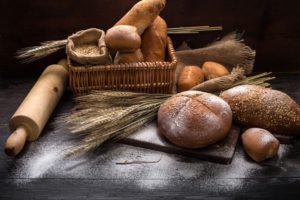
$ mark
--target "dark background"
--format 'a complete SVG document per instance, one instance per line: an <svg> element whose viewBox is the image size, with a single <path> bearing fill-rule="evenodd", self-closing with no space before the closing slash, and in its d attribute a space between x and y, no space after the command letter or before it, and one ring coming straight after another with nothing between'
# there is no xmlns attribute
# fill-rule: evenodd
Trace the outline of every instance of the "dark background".
<svg viewBox="0 0 300 200"><path fill-rule="evenodd" d="M213 26L220 25L224 26L224 31L201 33L195 36L188 35L172 36L175 46L179 44L182 40L190 40L193 47L200 47L229 32L237 29L246 31L245 40L251 47L257 50L256 71L300 71L300 58L299 54L300 36L300 1L286 0L198 0L168 0L166 8L161 14L166 20L170 27L201 25L209 25ZM21 1L13 0L0 0L0 58L1 74L6 77L35 76L39 74L47 65L57 61L63 55L63 51L40 61L34 63L23 65L19 64L14 57L17 50L24 47L36 45L41 41L64 39L69 35L79 30L94 27L100 28L105 30L114 24L122 15L126 13L137 0L62 0L49 0L45 1L35 0L25 0Z"/></svg>
<svg viewBox="0 0 300 200"><path fill-rule="evenodd" d="M49 122L39 140L27 144L22 154L16 158L9 158L0 148L0 199L131 199L257 199L299 199L300 171L300 140L298 139L292 144L283 146L284 151L276 158L260 163L253 162L245 153L240 142L231 165L220 165L186 157L181 157L133 147L116 145L114 150L100 156L96 155L87 158L87 162L77 163L72 161L52 166L42 178L36 178L26 174L18 174L19 170L31 166L31 161L44 156L45 151L41 151L45 146L46 150L61 141L65 133L57 133L52 123L54 118L72 107L72 96L69 91L65 94L53 117ZM64 39L69 35L79 30L94 27L106 29L113 25L137 0L92 0L88 1L78 0L0 0L0 144L2 148L10 132L7 123L34 83L35 79L47 65L56 62L63 55L63 51L37 62L25 65L19 64L14 57L16 51L21 48L36 45L41 41ZM227 33L237 29L246 31L245 40L253 48L257 50L256 71L293 72L300 71L300 5L299 1L285 0L167 0L167 6L162 14L170 27L200 25L223 26L225 31L202 33L196 36L185 35L172 37L176 47L182 40L189 40L194 48L200 47ZM142 157L150 155L159 156L163 155L162 161L170 160L175 162L170 167L163 162L151 165L133 166L129 174L118 173L113 169L106 171L116 161L131 160L133 156L138 155ZM277 77L272 83L272 87L287 93L299 104L300 100L299 86L300 84L299 73L274 73ZM135 182L150 183L159 185L165 181L169 184L156 188L142 188ZM80 166L87 166L89 170L83 172Z"/></svg>

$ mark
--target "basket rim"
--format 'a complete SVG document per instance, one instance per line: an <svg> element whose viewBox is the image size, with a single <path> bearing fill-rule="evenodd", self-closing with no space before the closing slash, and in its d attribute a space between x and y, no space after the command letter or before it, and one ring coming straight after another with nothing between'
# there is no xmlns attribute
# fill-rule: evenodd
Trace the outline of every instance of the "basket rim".
<svg viewBox="0 0 300 200"><path fill-rule="evenodd" d="M170 61L165 61L147 62L143 62L123 63L119 64L99 65L74 65L68 56L67 59L68 65L70 70L79 72L82 71L105 71L110 69L117 70L125 70L129 68L133 69L148 68L159 68L163 67L170 68L168 67L174 68L177 64L177 59L175 55L175 51L173 45L173 43L170 37L168 37L167 40L168 41L167 48L170 59Z"/></svg>

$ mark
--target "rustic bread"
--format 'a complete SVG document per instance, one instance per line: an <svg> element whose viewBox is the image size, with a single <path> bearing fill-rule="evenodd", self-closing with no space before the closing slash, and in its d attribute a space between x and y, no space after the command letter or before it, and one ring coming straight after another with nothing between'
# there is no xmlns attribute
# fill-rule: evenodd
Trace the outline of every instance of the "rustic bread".
<svg viewBox="0 0 300 200"><path fill-rule="evenodd" d="M167 25L165 21L159 15L154 21L145 31L142 36L142 40L141 49L143 53L145 60L146 61L150 62L161 61L165 61L165 57L167 44Z"/></svg>
<svg viewBox="0 0 300 200"><path fill-rule="evenodd" d="M137 28L137 32L138 32L140 36L150 25L164 8L166 3L166 0L142 0L135 4L115 25L129 25L134 26Z"/></svg>
<svg viewBox="0 0 300 200"><path fill-rule="evenodd" d="M300 134L300 109L299 105L285 93L275 90L259 86L251 85L244 85L242 86L238 86L223 92L220 96L222 98L229 104L233 112L233 117L236 122L249 127L257 127L266 129L274 133L287 134Z"/></svg>
<svg viewBox="0 0 300 200"><path fill-rule="evenodd" d="M171 142L181 147L188 148L200 148L218 142L227 136L232 124L232 113L228 104L217 96L207 93L196 91L186 91L173 96L160 106L158 113L158 130L163 135Z"/></svg>
<svg viewBox="0 0 300 200"><path fill-rule="evenodd" d="M115 26L108 30L105 36L105 42L108 48L113 52L119 51L124 52L134 52L141 47L141 38L139 34L137 33L137 29L133 26L123 25L119 25L121 26Z"/></svg>
<svg viewBox="0 0 300 200"><path fill-rule="evenodd" d="M143 55L140 49L139 49L134 52L130 53L122 52L117 52L117 53L114 60L114 64L127 63L137 62L141 62L144 61Z"/></svg>
<svg viewBox="0 0 300 200"><path fill-rule="evenodd" d="M264 129L256 128L251 128L247 130L241 136L244 149L249 156L254 160L258 162L262 161L266 159L274 157L277 153L279 148L280 143L279 142L270 132Z"/></svg>

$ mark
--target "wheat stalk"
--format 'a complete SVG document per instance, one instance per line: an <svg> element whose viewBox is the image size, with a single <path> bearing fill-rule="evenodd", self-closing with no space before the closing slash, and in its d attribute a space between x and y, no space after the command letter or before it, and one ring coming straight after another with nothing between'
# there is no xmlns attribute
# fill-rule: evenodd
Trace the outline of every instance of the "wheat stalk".
<svg viewBox="0 0 300 200"><path fill-rule="evenodd" d="M214 31L218 31L223 30L223 27L221 26L216 26L212 27L208 26L191 26L189 27L180 27L172 28L168 28L168 34L198 34L199 32Z"/></svg>
<svg viewBox="0 0 300 200"><path fill-rule="evenodd" d="M36 46L28 47L21 49L16 52L16 58L20 60L21 60L22 63L28 63L41 59L50 55L56 52L61 49L65 48L67 43L67 39L62 39L64 40L59 40L47 41L41 42L40 45ZM193 26L189 27L186 27L168 28L168 33L171 34L198 34L199 32L210 31L214 31L223 30L222 26L212 26L214 27L206 26Z"/></svg>
<svg viewBox="0 0 300 200"><path fill-rule="evenodd" d="M40 59L48 56L52 54L65 47L67 43L67 42L66 38L65 40L61 40L49 41L41 42L39 46L28 47L18 50L16 54L16 58L21 60L22 63L29 63Z"/></svg>
<svg viewBox="0 0 300 200"><path fill-rule="evenodd" d="M75 108L71 113L60 116L58 120L57 119L58 127L64 128L66 125L72 134L73 133L81 138L78 144L67 152L65 156L70 156L79 153L88 152L97 148L107 141L114 142L126 137L153 121L156 117L160 105L173 95L169 94L155 94L130 92L108 91L94 91L90 94L75 98L77 104ZM239 68L237 68L227 77L230 81L234 80L228 88L234 87L239 85L254 84L265 86L270 84L265 82L273 79L276 77L269 77L270 73L264 73L249 77L242 80Z"/></svg>

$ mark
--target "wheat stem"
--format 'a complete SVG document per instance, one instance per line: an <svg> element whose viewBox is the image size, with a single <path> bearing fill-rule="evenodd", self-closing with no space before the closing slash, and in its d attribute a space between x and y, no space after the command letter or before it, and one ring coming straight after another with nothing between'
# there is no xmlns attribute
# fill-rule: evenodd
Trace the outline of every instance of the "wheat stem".
<svg viewBox="0 0 300 200"><path fill-rule="evenodd" d="M97 148L107 141L115 142L128 136L155 119L159 108L163 102L173 95L167 94L155 94L126 92L104 91L95 91L90 94L76 98L77 105L75 110L69 115L66 114L60 117L58 121L61 126L67 126L70 132L75 133L83 137L80 141L79 144L69 150L66 154L67 157L79 153L87 152ZM228 88L234 87L238 85L253 84L269 87L268 81L273 79L276 77L269 77L270 73L263 73L255 76L249 77L242 80L238 79L231 79L234 81ZM238 68L232 73L236 76L240 76L242 72Z"/></svg>

